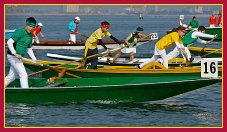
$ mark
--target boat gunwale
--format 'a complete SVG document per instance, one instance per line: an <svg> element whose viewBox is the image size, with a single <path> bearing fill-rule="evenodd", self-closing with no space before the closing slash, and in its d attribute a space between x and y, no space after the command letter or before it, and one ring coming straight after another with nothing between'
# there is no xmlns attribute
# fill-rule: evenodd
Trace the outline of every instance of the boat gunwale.
<svg viewBox="0 0 227 132"><path fill-rule="evenodd" d="M9 87L7 88L6 86L5 90L26 90L24 91L29 90L27 91L34 90L50 90L48 89L57 90L55 89L59 90L70 89L74 89L91 88L98 88L115 87L119 87L126 86L126 87L130 86L134 86L149 85L156 85L165 84L180 83L201 81L215 80L219 81L219 79L217 78L201 78L197 79L191 79L179 81L175 81L161 82L146 83L134 84L127 84L121 85L123 84L115 85L103 85L97 86L99 85L95 86L75 86L71 87L73 86L64 87L60 86L61 87L52 87L48 86L44 87L33 87L27 88L13 87ZM7 91L6 92L7 94Z"/></svg>
<svg viewBox="0 0 227 132"><path fill-rule="evenodd" d="M97 73L125 73L123 74L127 73L125 74L129 73L127 74L134 73L142 74L157 73L155 74L164 73L162 74L167 73L171 74L180 73L196 73L201 72L200 66L199 68L191 69L179 69L181 68L177 69L178 68L174 69L116 69L118 68L114 69L110 69L106 68L107 69L103 68L104 69L100 68L95 70L93 69L79 69L71 68L67 68L69 72L70 71L82 72ZM222 68L218 68L218 71L222 71Z"/></svg>
<svg viewBox="0 0 227 132"><path fill-rule="evenodd" d="M192 52L201 52L203 49L204 51L202 52L206 53L211 53L215 54L222 55L222 48L206 48L191 46L189 46L188 49ZM217 51L214 53L212 52Z"/></svg>

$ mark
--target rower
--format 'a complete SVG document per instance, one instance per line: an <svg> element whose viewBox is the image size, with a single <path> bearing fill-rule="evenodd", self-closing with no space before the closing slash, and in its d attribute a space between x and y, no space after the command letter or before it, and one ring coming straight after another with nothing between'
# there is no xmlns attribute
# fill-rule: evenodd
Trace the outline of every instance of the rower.
<svg viewBox="0 0 227 132"><path fill-rule="evenodd" d="M120 45L120 43L118 39L117 39L112 35L110 33L108 30L109 30L110 26L109 22L105 21L104 21L102 22L101 23L101 28L99 28L91 34L91 35L86 41L85 45L84 58L97 54L98 54L97 44L99 43L104 47L108 54L109 52L110 54L110 51L105 45L102 40L102 38L106 37L110 37L113 40ZM85 60L85 63L83 67L86 67L87 64L91 62L91 65L92 69L97 69L98 57L99 56L96 56Z"/></svg>
<svg viewBox="0 0 227 132"><path fill-rule="evenodd" d="M130 53L130 58L129 62L134 60L134 56L136 52L136 43L132 45L129 44L135 41L139 38L141 38L145 36L143 33L144 29L140 27L138 27L135 32L133 32L125 39L125 43L124 44L126 47L122 49L121 50L119 53L117 53L113 59L113 62L112 63L116 62L114 61L116 60L125 53ZM128 46L129 45L131 46Z"/></svg>

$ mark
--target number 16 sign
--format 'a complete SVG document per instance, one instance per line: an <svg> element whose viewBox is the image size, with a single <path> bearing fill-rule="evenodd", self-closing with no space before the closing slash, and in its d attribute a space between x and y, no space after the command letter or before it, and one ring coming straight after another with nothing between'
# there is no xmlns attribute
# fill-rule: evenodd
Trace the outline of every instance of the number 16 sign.
<svg viewBox="0 0 227 132"><path fill-rule="evenodd" d="M201 78L218 78L218 61L216 60L207 60L205 59L201 61Z"/></svg>

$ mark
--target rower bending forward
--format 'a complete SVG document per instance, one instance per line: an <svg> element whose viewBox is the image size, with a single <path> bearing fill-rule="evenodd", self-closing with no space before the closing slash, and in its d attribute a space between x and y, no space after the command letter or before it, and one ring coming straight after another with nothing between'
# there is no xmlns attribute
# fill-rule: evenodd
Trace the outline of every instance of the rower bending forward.
<svg viewBox="0 0 227 132"><path fill-rule="evenodd" d="M185 28L181 26L179 26L176 30L168 34L163 37L155 44L154 53L153 57L145 62L139 65L137 65L137 68L140 69L151 62L155 62L160 56L163 60L163 64L167 69L168 67L168 59L166 53L166 49L171 46L175 44L176 44L177 47L183 52L184 56L187 56L187 54L184 49L183 43L181 39L184 36L185 32Z"/></svg>

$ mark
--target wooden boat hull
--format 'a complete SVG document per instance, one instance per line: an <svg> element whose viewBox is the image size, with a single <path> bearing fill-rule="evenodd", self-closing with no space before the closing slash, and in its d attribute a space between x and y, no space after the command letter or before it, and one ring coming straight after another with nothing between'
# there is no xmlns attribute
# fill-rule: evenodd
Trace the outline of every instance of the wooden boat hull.
<svg viewBox="0 0 227 132"><path fill-rule="evenodd" d="M41 40L39 44L34 43L32 47L34 49L55 49L55 50L59 49L76 50L80 50L85 48L85 42L80 42L78 41L75 43L68 44L68 42L71 42L67 40L68 41L47 41ZM103 41L106 47L110 49L114 49L119 47L119 44L118 44L112 40L106 40L104 41ZM139 42L139 45L141 45L150 41L151 40L146 40ZM104 49L99 43L98 45L98 49ZM119 40L121 44L124 43L124 40ZM7 42L7 39L4 41Z"/></svg>
<svg viewBox="0 0 227 132"><path fill-rule="evenodd" d="M80 50L85 48L85 42L80 42L78 41L74 44L71 42L71 44L68 44L70 41L66 40L68 41L51 41L41 40L39 44L34 43L32 48L35 49L69 49ZM107 40L103 41L104 43L107 47L108 48L115 48L119 47L119 44L118 44L112 40ZM103 49L103 47L102 46L98 44L98 49ZM120 40L121 43L125 42L123 41L125 40Z"/></svg>
<svg viewBox="0 0 227 132"><path fill-rule="evenodd" d="M8 39L12 36L15 31L16 30L12 30L6 29L5 32L5 38Z"/></svg>
<svg viewBox="0 0 227 132"><path fill-rule="evenodd" d="M18 103L57 103L80 102L108 101L119 102L136 102L153 101L165 99L174 96L197 89L203 87L219 82L217 79L202 79L198 77L190 77L186 75L183 77L176 77L172 78L166 77L135 77L127 78L123 77L113 78L82 78L76 79L70 78L66 78L67 82L62 86L56 87L52 87L48 86L47 79L43 78L30 78L29 81L30 88L18 88L20 85L19 80L15 80L10 86L5 89L5 100L8 104L9 102ZM63 81L63 79L59 79L58 81Z"/></svg>
<svg viewBox="0 0 227 132"><path fill-rule="evenodd" d="M85 45L85 40L81 39L81 41L78 41L75 43L69 40L40 40L40 44L34 43L32 48L35 49L70 49L77 50L84 49ZM104 43L107 47L108 48L115 48L119 46L120 45L115 42L116 41L110 40L105 40L103 41ZM7 41L13 34L15 30L6 30L5 33L5 42L7 42ZM100 49L104 49L103 48L102 46L98 44L98 48ZM120 40L119 39L120 43L124 43L124 40Z"/></svg>
<svg viewBox="0 0 227 132"><path fill-rule="evenodd" d="M213 57L211 58L218 57L222 57L222 49L210 48L204 48L204 49L201 47L190 46L188 47L191 53L195 55L198 55L204 57ZM203 54L202 51L202 50L204 50Z"/></svg>

